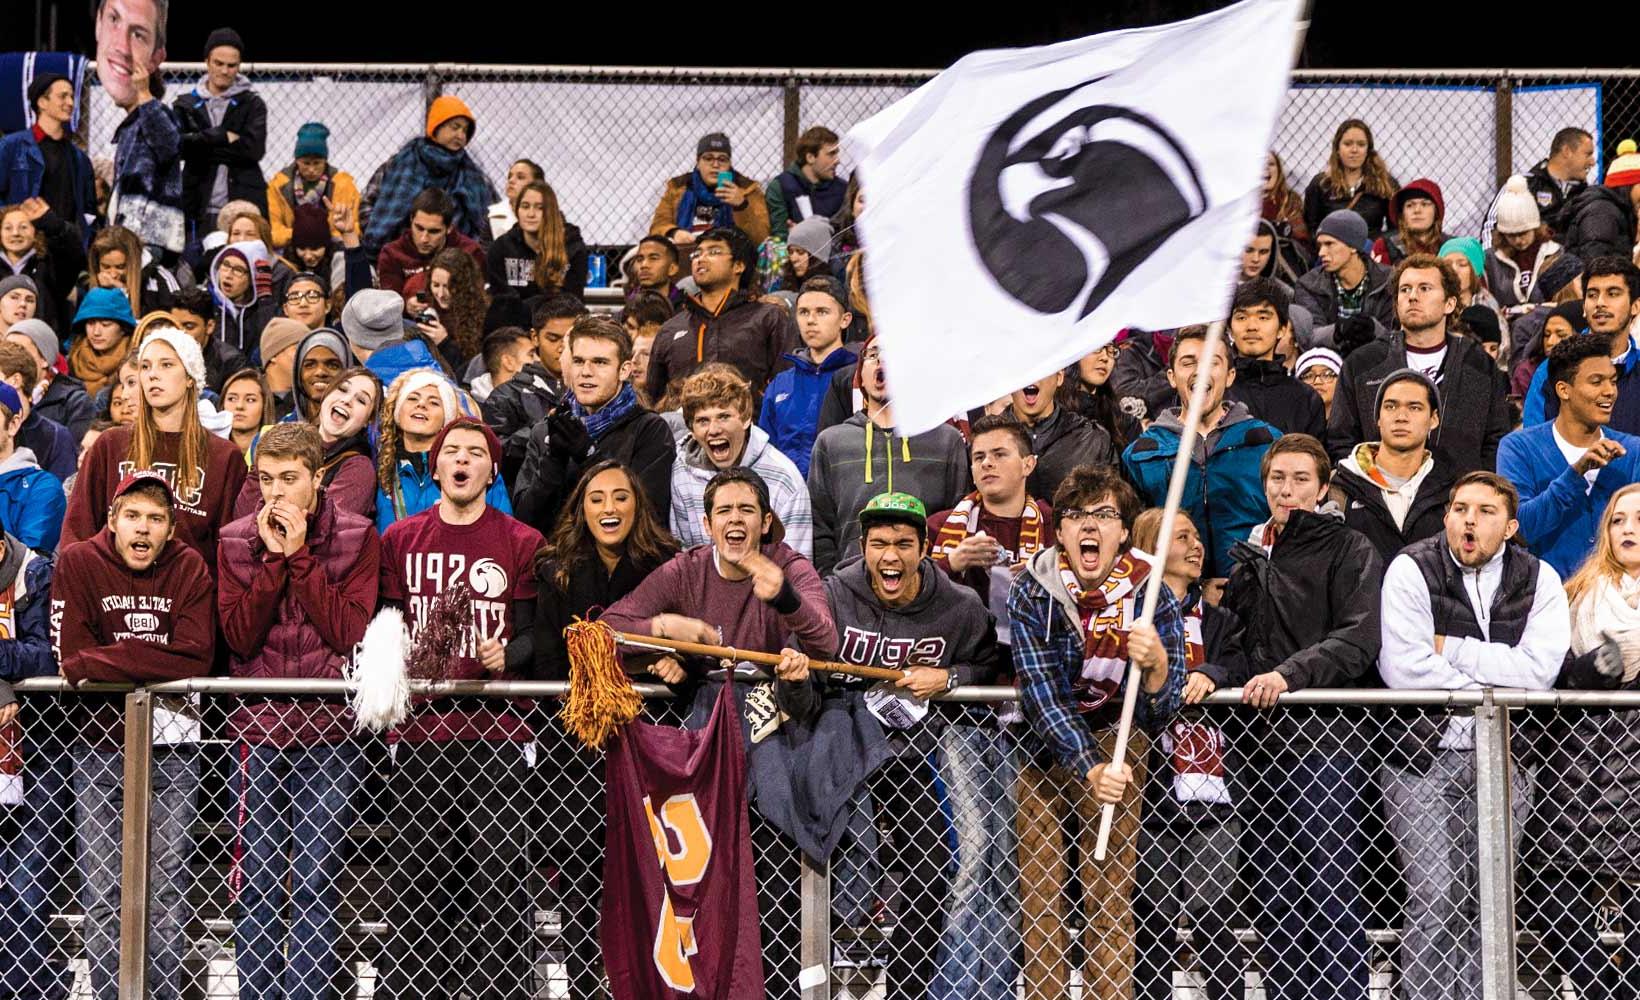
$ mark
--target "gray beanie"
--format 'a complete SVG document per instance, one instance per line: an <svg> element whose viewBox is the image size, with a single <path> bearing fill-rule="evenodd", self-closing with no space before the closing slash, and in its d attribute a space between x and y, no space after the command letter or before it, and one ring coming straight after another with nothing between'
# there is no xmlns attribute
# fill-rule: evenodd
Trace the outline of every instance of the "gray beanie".
<svg viewBox="0 0 1640 1000"><path fill-rule="evenodd" d="M1439 388L1430 378L1421 372L1411 368L1401 368L1392 372L1384 378L1377 391L1374 406L1374 416L1381 409L1387 389L1398 382L1413 381L1425 387L1432 402L1432 409L1438 413L1440 406Z"/></svg>
<svg viewBox="0 0 1640 1000"><path fill-rule="evenodd" d="M38 298L39 292L36 284L29 276L18 274L12 274L0 280L0 298L17 289L25 289Z"/></svg>
<svg viewBox="0 0 1640 1000"><path fill-rule="evenodd" d="M787 241L789 245L803 249L823 264L829 260L833 231L829 220L822 217L811 217L791 227Z"/></svg>
<svg viewBox="0 0 1640 1000"><path fill-rule="evenodd" d="M1360 214L1348 209L1340 209L1329 214L1323 219L1316 233L1317 237L1324 235L1329 236L1340 241L1358 252L1365 253L1368 236L1368 226Z"/></svg>
<svg viewBox="0 0 1640 1000"><path fill-rule="evenodd" d="M47 322L37 318L31 318L12 325L7 334L21 334L30 340L49 366L54 362L60 351L60 340Z"/></svg>
<svg viewBox="0 0 1640 1000"><path fill-rule="evenodd" d="M383 289L364 289L352 296L343 308L341 324L351 345L357 349L373 352L402 341L404 336L403 318L404 300L398 293Z"/></svg>

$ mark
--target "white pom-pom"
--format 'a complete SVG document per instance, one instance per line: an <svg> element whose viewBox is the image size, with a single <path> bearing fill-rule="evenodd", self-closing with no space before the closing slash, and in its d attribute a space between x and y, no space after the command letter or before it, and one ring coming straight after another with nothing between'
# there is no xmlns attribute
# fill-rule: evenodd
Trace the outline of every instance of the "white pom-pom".
<svg viewBox="0 0 1640 1000"><path fill-rule="evenodd" d="M1521 175L1514 175L1509 177L1504 186L1504 192L1509 193L1526 195L1530 196L1530 191L1527 178Z"/></svg>
<svg viewBox="0 0 1640 1000"><path fill-rule="evenodd" d="M409 715L410 699L406 663L410 648L410 640L401 611L387 607L377 615L368 627L347 674L347 679L358 684L352 700L358 730L384 731L401 723Z"/></svg>

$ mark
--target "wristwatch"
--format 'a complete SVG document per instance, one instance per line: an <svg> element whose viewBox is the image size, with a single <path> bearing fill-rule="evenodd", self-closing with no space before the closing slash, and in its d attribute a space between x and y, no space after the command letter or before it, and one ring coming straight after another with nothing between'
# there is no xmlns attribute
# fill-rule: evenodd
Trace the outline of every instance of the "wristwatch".
<svg viewBox="0 0 1640 1000"><path fill-rule="evenodd" d="M960 686L959 676L954 669L948 669L948 675L944 691L949 692L954 690Z"/></svg>

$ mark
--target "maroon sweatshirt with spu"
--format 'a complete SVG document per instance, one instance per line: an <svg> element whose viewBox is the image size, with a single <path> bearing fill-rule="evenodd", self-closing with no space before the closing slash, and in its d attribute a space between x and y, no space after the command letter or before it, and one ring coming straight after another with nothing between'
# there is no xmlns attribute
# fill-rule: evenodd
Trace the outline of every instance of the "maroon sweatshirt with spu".
<svg viewBox="0 0 1640 1000"><path fill-rule="evenodd" d="M123 683L162 682L207 675L215 652L214 586L201 554L193 548L173 540L165 544L154 564L144 571L130 570L116 551L111 530L106 527L89 539L64 547L56 563L51 598L51 626L54 650L64 677L72 683L84 680ZM123 696L79 698L82 737L94 746L110 750L123 745Z"/></svg>
<svg viewBox="0 0 1640 1000"><path fill-rule="evenodd" d="M219 530L233 520L233 506L248 472L243 455L231 442L208 433L204 468L196 470L194 489L178 492L173 508L176 521L176 539L194 547L214 574ZM61 542L64 549L71 543L91 538L105 527L114 489L135 468L130 459L131 427L117 427L101 435L84 457L66 513ZM151 466L177 490L177 464L181 433L160 432Z"/></svg>

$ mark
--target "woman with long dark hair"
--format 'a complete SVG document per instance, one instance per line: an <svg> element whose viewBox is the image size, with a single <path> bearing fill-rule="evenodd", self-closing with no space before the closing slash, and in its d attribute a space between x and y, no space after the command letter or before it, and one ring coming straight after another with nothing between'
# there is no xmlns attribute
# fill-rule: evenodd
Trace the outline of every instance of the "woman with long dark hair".
<svg viewBox="0 0 1640 1000"><path fill-rule="evenodd" d="M1327 168L1312 179L1304 195L1304 219L1309 232L1316 233L1325 216L1336 210L1349 209L1357 213L1367 223L1370 239L1381 235L1387 222L1390 202L1399 185L1376 150L1370 126L1358 119L1349 119L1339 125L1333 137Z"/></svg>
<svg viewBox="0 0 1640 1000"><path fill-rule="evenodd" d="M438 317L436 322L419 324L421 331L436 343L439 352L454 370L461 371L469 359L480 353L484 321L489 301L484 289L483 278L476 264L466 252L455 248L447 248L435 256L427 272L427 298Z"/></svg>
<svg viewBox="0 0 1640 1000"><path fill-rule="evenodd" d="M608 459L587 468L561 514L555 530L538 555L538 601L534 624L536 671L538 679L568 680L570 667L562 631L576 618L592 619L630 592L678 551L678 545L654 517L652 507L629 467ZM560 866L568 890L561 895L562 937L566 946L570 997L598 997L601 963L596 934L602 876L602 828L587 830L587 816L600 817L603 780L601 756L562 735L546 743L554 782L544 829L569 831L549 854Z"/></svg>
<svg viewBox="0 0 1640 1000"><path fill-rule="evenodd" d="M517 222L493 243L487 254L485 276L493 295L508 291L524 299L557 293L581 294L587 281L588 249L577 226L565 222L555 190L543 180L532 180L521 186L511 202Z"/></svg>
<svg viewBox="0 0 1640 1000"><path fill-rule="evenodd" d="M1122 409L1110 381L1119 351L1118 345L1111 343L1096 350L1065 369L1065 376L1058 391L1058 403L1106 430L1118 454L1143 431L1138 420Z"/></svg>

